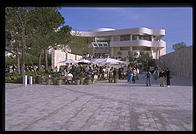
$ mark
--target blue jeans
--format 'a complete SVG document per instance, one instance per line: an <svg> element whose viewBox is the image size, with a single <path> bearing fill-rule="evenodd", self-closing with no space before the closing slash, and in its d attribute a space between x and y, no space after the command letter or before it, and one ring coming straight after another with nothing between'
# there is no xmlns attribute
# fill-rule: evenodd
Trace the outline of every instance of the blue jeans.
<svg viewBox="0 0 196 134"><path fill-rule="evenodd" d="M146 78L146 86L151 86L151 78Z"/></svg>
<svg viewBox="0 0 196 134"><path fill-rule="evenodd" d="M132 80L132 76L134 75L128 75L128 81L130 84Z"/></svg>

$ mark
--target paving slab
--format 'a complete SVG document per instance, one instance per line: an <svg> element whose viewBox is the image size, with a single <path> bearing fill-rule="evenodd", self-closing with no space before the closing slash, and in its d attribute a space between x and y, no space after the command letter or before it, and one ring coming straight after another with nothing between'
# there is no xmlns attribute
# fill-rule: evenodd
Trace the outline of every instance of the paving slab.
<svg viewBox="0 0 196 134"><path fill-rule="evenodd" d="M142 77L133 84L127 83L127 80L119 80L118 83L108 83L108 81L97 81L96 83L89 85L42 85L38 84L28 85L5 83L5 130L8 131L192 131L193 117L192 118L193 102L193 96L192 91L193 89L191 79L181 78L173 76L171 82L172 83L171 87L159 87L159 81L152 80L152 87L145 87L145 79Z"/></svg>

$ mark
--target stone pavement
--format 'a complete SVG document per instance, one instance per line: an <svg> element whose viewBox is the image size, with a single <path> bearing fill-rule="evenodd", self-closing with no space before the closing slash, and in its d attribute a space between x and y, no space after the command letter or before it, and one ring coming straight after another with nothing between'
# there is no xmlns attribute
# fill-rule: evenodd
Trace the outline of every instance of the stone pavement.
<svg viewBox="0 0 196 134"><path fill-rule="evenodd" d="M192 85L190 84L190 80L173 77L171 87L159 87L159 81L152 81L152 87L146 87L144 77L136 81L136 84L128 84L126 80L121 80L117 83L109 83L106 81L100 81L90 85L63 85L59 86L55 85L39 85L37 84L25 86L21 84L5 84L5 129L7 131L192 131L193 117L192 119L193 102Z"/></svg>

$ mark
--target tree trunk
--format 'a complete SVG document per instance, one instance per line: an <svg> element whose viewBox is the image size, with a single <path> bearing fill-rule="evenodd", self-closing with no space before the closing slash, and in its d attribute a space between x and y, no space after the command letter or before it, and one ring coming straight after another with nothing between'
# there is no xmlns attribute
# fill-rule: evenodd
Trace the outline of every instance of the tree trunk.
<svg viewBox="0 0 196 134"><path fill-rule="evenodd" d="M45 72L48 72L48 58L47 51L48 50L44 49L44 53L45 61Z"/></svg>
<svg viewBox="0 0 196 134"><path fill-rule="evenodd" d="M17 62L16 60L17 66L17 71L20 75L21 73L21 72L20 68L21 70L20 65L20 56L18 52L18 46L16 49L16 56Z"/></svg>
<svg viewBox="0 0 196 134"><path fill-rule="evenodd" d="M38 62L39 60L39 66L38 64L39 70L40 72L41 70L41 60L42 58L40 53L39 57Z"/></svg>
<svg viewBox="0 0 196 134"><path fill-rule="evenodd" d="M26 44L25 35L25 29L23 26L22 31L22 54L21 67L21 72L22 78L25 74L25 70L24 72L25 68L25 48Z"/></svg>

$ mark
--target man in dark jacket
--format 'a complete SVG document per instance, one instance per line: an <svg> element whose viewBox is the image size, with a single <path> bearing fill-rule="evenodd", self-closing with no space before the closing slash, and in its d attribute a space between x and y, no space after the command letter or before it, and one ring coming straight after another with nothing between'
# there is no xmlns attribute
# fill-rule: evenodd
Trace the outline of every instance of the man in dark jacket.
<svg viewBox="0 0 196 134"><path fill-rule="evenodd" d="M167 87L170 87L170 77L171 79L170 75L170 71L167 67L165 71L165 72L167 84Z"/></svg>

